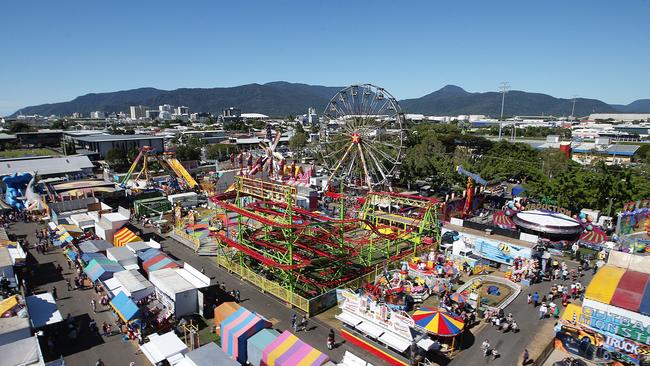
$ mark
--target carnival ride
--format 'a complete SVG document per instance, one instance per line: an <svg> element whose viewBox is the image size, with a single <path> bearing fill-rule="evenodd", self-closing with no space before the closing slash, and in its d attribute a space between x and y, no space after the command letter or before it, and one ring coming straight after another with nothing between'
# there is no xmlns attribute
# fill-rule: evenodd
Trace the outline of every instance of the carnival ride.
<svg viewBox="0 0 650 366"><path fill-rule="evenodd" d="M320 157L326 168L329 182L337 178L343 180L346 186L363 191L374 191L387 187L390 191L391 183L399 169L405 133L401 111L397 100L384 89L371 84L349 86L339 91L329 102L323 116L324 124L320 130Z"/></svg>
<svg viewBox="0 0 650 366"><path fill-rule="evenodd" d="M150 160L154 159L170 177L170 186L173 188L180 188L180 182L190 188L195 188L198 184L189 173L176 158L173 151L164 151L164 159L150 146L142 146L126 174L120 182L120 187L125 188L131 185L132 188L147 188L153 185L153 177L151 173L149 164ZM142 162L142 168L133 179L133 175L140 162ZM140 182L142 177L144 181L144 186L140 187L139 180Z"/></svg>
<svg viewBox="0 0 650 366"><path fill-rule="evenodd" d="M457 172L462 175L467 176L466 198L463 211L463 217L467 217L471 214L472 202L474 198L474 182L483 186L485 186L489 183L479 175L471 172L464 169L462 165L458 165L457 168Z"/></svg>
<svg viewBox="0 0 650 366"><path fill-rule="evenodd" d="M212 234L229 258L240 265L265 274L270 279L289 291L307 297L326 292L373 270L421 250L429 250L437 242L439 230L437 219L438 202L434 199L416 196L410 196L389 192L372 192L367 195L359 212L345 212L345 197L340 197L339 217L335 218L296 207L296 187L264 181L237 175L234 190L212 197L221 221L217 226L221 229Z"/></svg>

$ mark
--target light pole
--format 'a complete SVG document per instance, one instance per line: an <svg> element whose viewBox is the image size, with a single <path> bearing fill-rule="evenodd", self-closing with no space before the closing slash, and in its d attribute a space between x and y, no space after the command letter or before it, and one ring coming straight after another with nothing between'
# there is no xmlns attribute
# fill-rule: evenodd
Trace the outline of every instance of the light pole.
<svg viewBox="0 0 650 366"><path fill-rule="evenodd" d="M575 106L577 95L573 95L572 98L573 98L572 105L571 119L571 121L575 120L574 114L575 110Z"/></svg>
<svg viewBox="0 0 650 366"><path fill-rule="evenodd" d="M510 89L510 83L508 82L501 82L499 88L499 90L502 94L502 100L500 117L499 136L499 140L501 139L502 135L503 119L504 115L505 95Z"/></svg>

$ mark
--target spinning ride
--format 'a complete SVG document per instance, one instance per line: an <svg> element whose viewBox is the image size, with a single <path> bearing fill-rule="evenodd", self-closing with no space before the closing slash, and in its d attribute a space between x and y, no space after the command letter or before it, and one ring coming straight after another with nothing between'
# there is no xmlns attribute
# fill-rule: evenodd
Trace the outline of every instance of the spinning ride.
<svg viewBox="0 0 650 366"><path fill-rule="evenodd" d="M324 123L320 131L320 154L330 182L334 179L341 180L348 187L365 191L375 191L385 186L389 189L401 162L403 143L405 136L403 117L397 100L384 89L371 84L352 85L341 90L331 99L324 112Z"/></svg>

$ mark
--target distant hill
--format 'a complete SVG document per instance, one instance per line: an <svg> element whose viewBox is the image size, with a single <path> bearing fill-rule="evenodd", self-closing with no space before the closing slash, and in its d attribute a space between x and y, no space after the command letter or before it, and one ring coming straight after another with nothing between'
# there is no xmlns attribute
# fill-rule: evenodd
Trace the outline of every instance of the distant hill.
<svg viewBox="0 0 650 366"><path fill-rule="evenodd" d="M650 113L650 99L639 99L627 105L612 105L613 107L622 112L627 113Z"/></svg>
<svg viewBox="0 0 650 366"><path fill-rule="evenodd" d="M240 108L244 112L258 112L274 117L307 113L308 107L315 107L318 112L323 111L332 96L342 88L284 82L280 81L263 84L253 84L224 88L185 88L167 91L153 88L145 88L105 93L93 93L78 97L71 101L33 106L22 108L20 112L26 115L70 115L75 112L81 112L85 115L92 111L117 112L128 112L130 105L144 105L154 109L163 104L182 105L190 107L191 111L218 114L224 109L232 106ZM401 100L400 104L404 112L434 115L483 114L497 117L500 113L501 101L501 94L497 92L470 93L455 85L448 85L438 90L419 98ZM567 116L571 114L572 100L557 98L544 94L519 91L511 91L507 93L504 114L509 116L542 115ZM650 112L650 99L639 100L626 106L613 106L595 99L578 98L575 104L575 116L584 116L594 113L639 112Z"/></svg>
<svg viewBox="0 0 650 366"><path fill-rule="evenodd" d="M499 92L470 93L455 85L448 85L421 98L401 100L400 104L403 110L409 113L420 113L432 115L483 114L493 116L500 116L502 96ZM566 116L571 115L573 99L566 99L556 98L546 94L534 93L513 90L506 94L504 114L510 116L543 115ZM593 99L577 98L575 106L575 116L584 116L595 112L604 113L617 111L615 108L601 101Z"/></svg>
<svg viewBox="0 0 650 366"><path fill-rule="evenodd" d="M298 114L307 113L308 107L314 107L319 111L324 110L331 97L342 88L320 86L283 82L272 82L265 84L249 84L235 87L221 88L183 88L169 91L152 88L144 88L122 91L103 93L93 93L78 97L73 100L66 102L39 105L22 108L19 112L25 115L37 114L47 116L54 114L59 116L70 115L75 112L80 112L87 116L92 111L117 112L121 111L128 112L131 105L144 105L154 109L163 104L180 105L188 106L193 112L210 112L218 115L224 108L233 107L238 107L244 112L256 112L278 117L290 114Z"/></svg>

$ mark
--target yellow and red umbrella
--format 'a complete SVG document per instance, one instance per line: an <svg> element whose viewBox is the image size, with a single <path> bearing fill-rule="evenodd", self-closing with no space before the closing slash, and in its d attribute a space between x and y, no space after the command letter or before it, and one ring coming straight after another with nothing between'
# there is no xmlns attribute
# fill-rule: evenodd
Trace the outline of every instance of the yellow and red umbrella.
<svg viewBox="0 0 650 366"><path fill-rule="evenodd" d="M462 319L440 309L428 308L422 308L415 311L412 318L417 326L430 333L443 337L448 337L460 334L464 328L464 323Z"/></svg>

